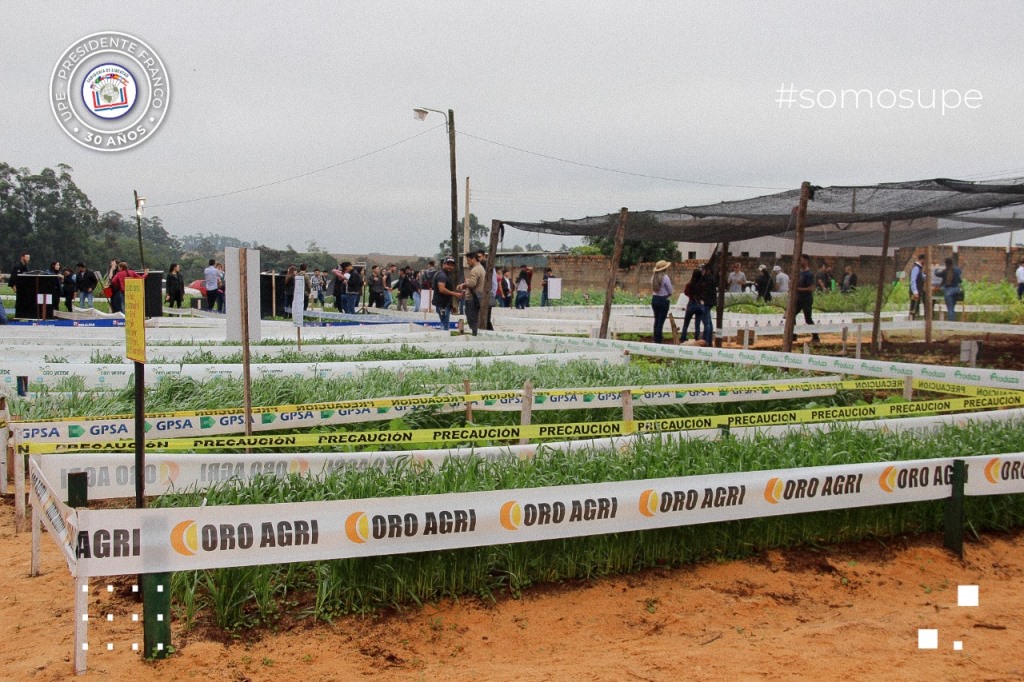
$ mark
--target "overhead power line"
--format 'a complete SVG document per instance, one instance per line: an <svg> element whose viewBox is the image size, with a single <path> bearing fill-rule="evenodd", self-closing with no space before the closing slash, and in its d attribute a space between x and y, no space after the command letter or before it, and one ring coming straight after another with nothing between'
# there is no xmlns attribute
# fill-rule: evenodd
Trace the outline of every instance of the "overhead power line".
<svg viewBox="0 0 1024 682"><path fill-rule="evenodd" d="M191 203L233 195L265 188L281 184L330 170L385 151L414 139L446 125L442 123L414 135L339 162L326 166L274 181L220 193L160 204L154 204L148 208L168 207ZM126 210L135 211L134 207Z"/></svg>
<svg viewBox="0 0 1024 682"><path fill-rule="evenodd" d="M526 149L474 135L457 129L457 134L501 147L555 161L592 169L624 175L688 184L717 187L774 190L783 191L794 188L786 187L755 186L738 184L717 183L668 177L623 170L577 161Z"/></svg>

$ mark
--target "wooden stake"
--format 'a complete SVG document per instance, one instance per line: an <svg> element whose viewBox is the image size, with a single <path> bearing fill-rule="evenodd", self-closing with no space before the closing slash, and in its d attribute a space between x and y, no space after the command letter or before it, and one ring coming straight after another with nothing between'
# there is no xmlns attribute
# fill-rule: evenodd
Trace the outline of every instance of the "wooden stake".
<svg viewBox="0 0 1024 682"><path fill-rule="evenodd" d="M712 339L712 345L720 347L723 339L724 306L727 277L727 260L729 241L724 241L721 247L722 251L722 255L719 266L719 279L716 305L717 309L716 316L716 331L715 335Z"/></svg>
<svg viewBox="0 0 1024 682"><path fill-rule="evenodd" d="M633 404L632 392L629 388L621 392L622 408L622 418L624 422L632 422L634 419Z"/></svg>
<svg viewBox="0 0 1024 682"><path fill-rule="evenodd" d="M878 276L878 281L872 327L871 345L875 352L880 352L881 348L880 319L885 287L886 287L886 268L890 236L891 221L883 221L883 242L881 263Z"/></svg>
<svg viewBox="0 0 1024 682"><path fill-rule="evenodd" d="M614 296L616 278L621 260L628 212L628 208L624 207L620 209L619 223L616 230L613 254L610 264L608 280L599 336L602 340L608 338L608 330L612 303Z"/></svg>
<svg viewBox="0 0 1024 682"><path fill-rule="evenodd" d="M524 383L523 390L521 416L521 426L529 426L531 423L532 415L533 393L533 387L532 380L528 380ZM524 437L520 439L519 445L525 445L529 443L529 439Z"/></svg>
<svg viewBox="0 0 1024 682"><path fill-rule="evenodd" d="M472 403L467 398L465 405L465 419L467 424L471 424L473 421ZM463 382L465 394L468 396L471 392L471 383L469 379L464 379Z"/></svg>
<svg viewBox="0 0 1024 682"><path fill-rule="evenodd" d="M243 382L243 392L245 427L245 436L252 436L252 410L250 360L249 316L248 305L248 284L247 261L247 248L239 248L239 271L241 330ZM251 452L248 447L245 452Z"/></svg>
<svg viewBox="0 0 1024 682"><path fill-rule="evenodd" d="M925 252L926 258L924 273L925 280L923 301L925 313L925 342L929 344L932 342L932 325L933 311L931 266L932 260L932 250L931 245L928 245Z"/></svg>
<svg viewBox="0 0 1024 682"><path fill-rule="evenodd" d="M792 340L795 323L797 287L799 279L800 267L799 260L802 254L804 239L804 225L806 217L807 206L810 196L810 185L809 181L804 181L801 186L796 219L796 232L794 242L794 248L790 272L790 287L788 295L784 326L782 352L790 352L792 348Z"/></svg>

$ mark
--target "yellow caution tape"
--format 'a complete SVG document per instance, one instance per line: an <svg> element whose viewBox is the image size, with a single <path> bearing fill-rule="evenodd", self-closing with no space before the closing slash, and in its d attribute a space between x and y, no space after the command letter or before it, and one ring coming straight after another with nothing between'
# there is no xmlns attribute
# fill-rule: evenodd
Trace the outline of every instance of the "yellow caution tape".
<svg viewBox="0 0 1024 682"><path fill-rule="evenodd" d="M1024 406L1024 391L999 395L839 407L807 408L792 410L629 421L591 422L547 425L475 426L447 428L377 431L344 431L282 435L225 436L195 437L146 441L146 450L189 451L216 450L228 448L256 448L354 446L483 441L570 439L606 437L642 433L721 428L782 425L858 419L912 416L974 410L1010 408ZM17 445L19 453L43 453L81 451L134 451L133 439L108 442L25 443Z"/></svg>

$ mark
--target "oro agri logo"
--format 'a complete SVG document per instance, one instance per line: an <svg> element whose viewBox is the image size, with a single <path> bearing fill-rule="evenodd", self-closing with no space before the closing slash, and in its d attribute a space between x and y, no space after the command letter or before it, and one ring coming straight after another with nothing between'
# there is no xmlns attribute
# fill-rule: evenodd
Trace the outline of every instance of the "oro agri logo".
<svg viewBox="0 0 1024 682"><path fill-rule="evenodd" d="M616 518L618 504L617 497L572 499L568 504L563 501L530 503L521 504L515 500L506 501L501 507L499 513L499 524L508 531L516 531L523 527L529 527L555 524L593 521Z"/></svg>
<svg viewBox="0 0 1024 682"><path fill-rule="evenodd" d="M1010 481L1024 480L1024 463L1018 460L1012 461L1007 461L997 457L989 460L986 464L983 470L985 478L989 483L994 484Z"/></svg>
<svg viewBox="0 0 1024 682"><path fill-rule="evenodd" d="M840 474L831 476L787 479L776 477L770 478L765 487L763 494L765 501L771 504L800 499L860 494L863 474Z"/></svg>
<svg viewBox="0 0 1024 682"><path fill-rule="evenodd" d="M707 487L702 490L698 489L668 491L646 490L641 493L639 499L639 511L643 516L652 517L660 513L668 513L704 509L743 506L746 492L746 485Z"/></svg>
<svg viewBox="0 0 1024 682"><path fill-rule="evenodd" d="M308 519L269 521L254 524L246 522L240 523L199 524L192 518L177 523L170 532L169 540L172 548L180 555L190 557L202 552L209 552L317 545L319 541L319 527L317 519Z"/></svg>
<svg viewBox="0 0 1024 682"><path fill-rule="evenodd" d="M893 465L885 468L879 478L879 486L885 493L892 493L902 490L907 490L937 486L947 486L952 484L953 464L943 465L899 466Z"/></svg>
<svg viewBox="0 0 1024 682"><path fill-rule="evenodd" d="M105 466L91 467L93 466L62 468L60 474L61 485L66 489L68 474L86 473L88 487L108 487L112 485L125 486L133 484L135 480L135 465L120 465L115 467ZM154 464L147 464L144 470L146 484L156 484L169 487L177 481L180 475L180 465L175 462L163 462L158 465Z"/></svg>
<svg viewBox="0 0 1024 682"><path fill-rule="evenodd" d="M410 512L403 514L368 514L362 511L353 512L346 517L345 524L346 537L355 544L363 544L372 540L453 534L475 532L477 520L476 509L469 508L425 512L421 515Z"/></svg>

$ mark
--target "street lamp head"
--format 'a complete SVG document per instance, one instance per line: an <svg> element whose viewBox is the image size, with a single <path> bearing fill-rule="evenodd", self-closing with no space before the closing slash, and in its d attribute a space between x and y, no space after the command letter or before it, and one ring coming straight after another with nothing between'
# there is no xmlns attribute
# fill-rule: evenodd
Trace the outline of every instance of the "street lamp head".
<svg viewBox="0 0 1024 682"><path fill-rule="evenodd" d="M413 108L415 120L422 121L428 116L428 110L420 108Z"/></svg>
<svg viewBox="0 0 1024 682"><path fill-rule="evenodd" d="M138 217L141 217L142 215L146 200L146 197L136 196L136 212Z"/></svg>

